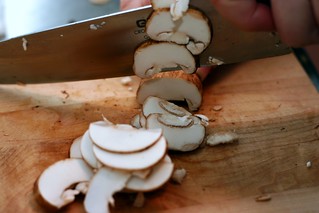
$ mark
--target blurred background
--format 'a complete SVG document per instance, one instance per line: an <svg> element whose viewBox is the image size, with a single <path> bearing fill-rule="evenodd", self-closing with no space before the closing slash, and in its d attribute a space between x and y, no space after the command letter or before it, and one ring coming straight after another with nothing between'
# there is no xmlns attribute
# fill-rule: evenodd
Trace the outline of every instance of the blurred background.
<svg viewBox="0 0 319 213"><path fill-rule="evenodd" d="M39 31L74 22L105 15L119 11L119 0L0 0L0 39L7 39Z"/></svg>

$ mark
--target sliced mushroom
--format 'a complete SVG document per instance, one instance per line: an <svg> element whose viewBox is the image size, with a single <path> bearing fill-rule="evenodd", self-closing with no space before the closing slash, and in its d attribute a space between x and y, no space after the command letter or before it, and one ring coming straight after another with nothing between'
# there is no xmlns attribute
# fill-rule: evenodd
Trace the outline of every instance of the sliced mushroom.
<svg viewBox="0 0 319 213"><path fill-rule="evenodd" d="M136 114L136 115L132 117L131 121L131 125L136 128L138 129L143 127L141 125L140 122L140 114Z"/></svg>
<svg viewBox="0 0 319 213"><path fill-rule="evenodd" d="M191 53L185 46L167 42L160 42L148 41L139 46L135 52L134 57L134 62L133 69L136 75L142 78L150 78L155 74L163 71L163 69L178 69L179 66L185 73L190 74L196 72L196 65L194 57Z"/></svg>
<svg viewBox="0 0 319 213"><path fill-rule="evenodd" d="M143 104L147 97L151 96L155 96L166 100L177 101L182 101L186 100L190 111L195 111L200 107L202 100L202 84L200 78L195 74L190 75L186 74L182 71L175 71L169 72L159 73L155 75L150 79L146 81L142 81L138 89L137 94L137 99L138 103Z"/></svg>
<svg viewBox="0 0 319 213"><path fill-rule="evenodd" d="M155 113L166 114L172 114L177 116L181 116L190 115L192 114L186 110L185 109L174 104L163 99L154 96L150 96L145 99L145 100L142 107L142 112L144 116L145 117L146 117L151 114Z"/></svg>
<svg viewBox="0 0 319 213"><path fill-rule="evenodd" d="M92 140L94 144L105 150L110 152L123 153L127 153L138 152L142 150L146 149L156 143L162 135L162 131L159 129L150 130L140 129L136 129L131 126L126 125L108 126L102 126L95 123L91 123L89 129L89 133Z"/></svg>
<svg viewBox="0 0 319 213"><path fill-rule="evenodd" d="M83 159L93 168L96 169L100 167L100 165L98 161L93 152L93 142L90 137L89 131L86 131L82 138L81 143L81 151Z"/></svg>
<svg viewBox="0 0 319 213"><path fill-rule="evenodd" d="M82 158L81 149L80 147L81 145L82 136L77 138L72 142L71 148L70 146L69 157L72 158Z"/></svg>
<svg viewBox="0 0 319 213"><path fill-rule="evenodd" d="M205 134L205 128L200 122L199 118L193 116L183 117L179 117L169 114L152 114L147 117L146 128L150 129L157 128L162 128L163 134L167 140L168 144L168 148L171 150L185 151L191 151L197 149L203 141Z"/></svg>
<svg viewBox="0 0 319 213"><path fill-rule="evenodd" d="M147 22L146 27L146 32L151 39L158 41L164 41L173 42L179 44L185 44L194 55L200 54L210 44L211 38L211 29L209 19L201 12L197 10L193 9L188 9L186 13L177 21L172 21L170 10L166 8L154 10ZM193 43L189 44L190 40Z"/></svg>
<svg viewBox="0 0 319 213"><path fill-rule="evenodd" d="M188 10L189 2L189 0L153 0L151 1L152 7L155 11L156 10L163 8L170 8L170 11L172 18L173 21L176 21L182 17L184 13Z"/></svg>
<svg viewBox="0 0 319 213"><path fill-rule="evenodd" d="M109 204L114 205L114 200L113 196L116 192L120 191L125 187L126 183L131 176L131 173L110 169L102 166L94 176L91 181L86 195L84 201L84 205L86 212L91 213L105 213L109 212Z"/></svg>
<svg viewBox="0 0 319 213"><path fill-rule="evenodd" d="M70 203L74 200L74 195L79 193L76 191L68 190L71 186L77 183L85 181L89 181L93 175L92 169L81 159L71 158L70 159L62 160L57 162L45 169L38 179L35 185L35 190L36 194L41 200L45 204L51 207L59 209L64 206ZM64 193L67 189L68 191Z"/></svg>
<svg viewBox="0 0 319 213"><path fill-rule="evenodd" d="M166 155L164 159L160 161L157 165L154 166L151 173L148 177L144 179L139 177L133 176L130 178L126 185L126 189L136 191L143 191L141 192L151 191L157 189L166 183L170 178L172 174L174 167L174 166L170 158Z"/></svg>
<svg viewBox="0 0 319 213"><path fill-rule="evenodd" d="M93 150L96 157L102 164L108 167L116 169L132 171L148 169L157 163L165 156L167 148L167 143L164 137L161 137L155 144L148 148L139 152L129 153L118 153L108 152L102 149L95 145L93 146Z"/></svg>

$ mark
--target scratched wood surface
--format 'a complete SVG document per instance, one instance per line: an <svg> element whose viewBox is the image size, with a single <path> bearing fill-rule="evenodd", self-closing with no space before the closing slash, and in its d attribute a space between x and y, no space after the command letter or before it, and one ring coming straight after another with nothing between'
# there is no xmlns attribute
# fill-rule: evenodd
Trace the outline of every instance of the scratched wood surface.
<svg viewBox="0 0 319 213"><path fill-rule="evenodd" d="M112 212L276 212L319 212L319 96L304 72L292 55L260 60L218 68L206 80L204 87L204 102L198 113L204 114L210 118L207 134L218 132L235 132L239 138L238 143L209 147L205 146L191 153L170 153L177 168L185 168L188 174L181 185L170 182L158 191L145 194L146 200L143 208L132 207L135 194L120 194L115 195L116 205ZM0 212L47 212L37 202L33 195L33 183L44 169L56 161L67 158L70 145L73 139L83 134L91 121L101 120L101 113L116 123L128 123L133 115L138 112L139 106L134 99L139 80L134 78L131 91L120 83L120 79L107 79L91 81L34 85L0 85L0 92ZM75 203L62 210L64 212L83 212L80 197ZM272 200L265 202L256 202L255 198L260 195L270 195ZM213 111L215 105L223 106L220 111ZM305 165L309 161L313 162L310 168Z"/></svg>

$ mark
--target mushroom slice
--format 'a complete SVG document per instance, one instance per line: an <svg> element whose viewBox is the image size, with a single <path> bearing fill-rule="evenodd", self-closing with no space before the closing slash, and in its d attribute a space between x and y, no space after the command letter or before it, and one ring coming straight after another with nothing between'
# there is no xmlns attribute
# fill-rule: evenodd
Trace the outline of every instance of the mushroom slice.
<svg viewBox="0 0 319 213"><path fill-rule="evenodd" d="M186 110L185 109L167 101L163 99L154 96L150 96L148 97L147 97L143 104L142 111L144 116L146 117L151 114L155 113L166 114L172 114L177 116L181 116L190 115L192 114Z"/></svg>
<svg viewBox="0 0 319 213"><path fill-rule="evenodd" d="M82 158L81 147L80 149L81 144L82 136L77 138L72 142L71 148L70 146L69 157L72 158Z"/></svg>
<svg viewBox="0 0 319 213"><path fill-rule="evenodd" d="M177 21L172 21L170 10L166 8L165 8L154 11L153 12L147 22L146 27L146 32L150 38L156 41L164 41L173 42L179 44L188 44L191 40L194 44L189 46L191 47L190 51L197 50L191 54L200 54L210 44L211 38L211 29L209 19L201 12L197 10L193 9L188 9L186 13ZM193 48L195 44L196 48Z"/></svg>
<svg viewBox="0 0 319 213"><path fill-rule="evenodd" d="M188 74L194 73L196 70L196 65L194 57L188 49L184 46L173 43L165 42L160 42L148 41L139 46L135 52L134 57L134 62L133 69L136 75L142 78L150 78L155 74L163 71L163 69L167 69L171 68L176 70L179 66L183 71Z"/></svg>
<svg viewBox="0 0 319 213"><path fill-rule="evenodd" d="M130 126L128 129L127 126L110 126L106 127L92 123L89 128L89 132L90 136L94 143L96 145L105 150L110 152L123 153L128 153L137 152L145 149L151 146L161 137L162 133L161 129L148 130L144 129L136 129Z"/></svg>
<svg viewBox="0 0 319 213"><path fill-rule="evenodd" d="M131 121L131 125L134 127L138 129L142 128L142 127L140 123L140 114L136 114L136 115L132 117Z"/></svg>
<svg viewBox="0 0 319 213"><path fill-rule="evenodd" d="M86 212L91 213L104 213L109 212L109 204L114 205L114 200L113 196L116 192L120 191L125 187L126 183L131 176L131 173L110 169L105 167L101 167L98 171L93 177L90 183L89 188L85 197L84 201L84 205Z"/></svg>
<svg viewBox="0 0 319 213"><path fill-rule="evenodd" d="M139 178L141 177L132 176L129 180L126 185L126 189L136 191L143 191L141 192L151 191L157 189L166 183L170 178L172 174L174 167L174 165L168 155L166 155L164 159L160 161L157 165L154 166L150 175L145 179Z"/></svg>
<svg viewBox="0 0 319 213"><path fill-rule="evenodd" d="M186 74L182 71L175 71L169 72L159 73L153 76L152 79L142 81L138 89L137 94L137 99L138 103L143 104L147 97L151 96L155 96L166 100L177 101L182 101L186 100L188 107L190 111L195 111L200 107L202 100L202 84L200 78L195 74L190 75Z"/></svg>
<svg viewBox="0 0 319 213"><path fill-rule="evenodd" d="M93 168L97 169L100 166L98 161L95 156L93 152L93 142L90 137L89 132L90 131L86 131L82 138L81 143L81 151L83 159Z"/></svg>
<svg viewBox="0 0 319 213"><path fill-rule="evenodd" d="M164 156L166 152L167 148L167 143L164 137L161 137L156 143L147 149L143 150L139 152L129 153L121 154L123 153L118 153L108 152L102 149L95 145L93 146L93 150L95 155L100 162L106 166L111 168L131 171L148 169L160 161Z"/></svg>
<svg viewBox="0 0 319 213"><path fill-rule="evenodd" d="M49 206L59 209L64 206L68 204L74 200L74 196L77 192L72 193L72 190L68 190L69 193L64 193L69 187L77 183L85 181L89 181L93 175L92 169L81 159L71 158L70 159L62 160L57 162L45 169L38 179L35 185L35 189L36 193L43 202ZM71 200L69 195L67 198L66 194L71 195ZM73 195L72 197L71 192Z"/></svg>
<svg viewBox="0 0 319 213"><path fill-rule="evenodd" d="M179 117L167 114L152 114L147 117L146 128L152 129L155 128L162 128L164 137L166 138L168 143L168 147L170 150L185 151L190 151L194 150L199 147L203 140L205 135L205 127L199 122L195 120L200 120L194 116L195 119L192 123L192 125L186 125L185 121L179 119ZM192 115L188 117L193 117Z"/></svg>

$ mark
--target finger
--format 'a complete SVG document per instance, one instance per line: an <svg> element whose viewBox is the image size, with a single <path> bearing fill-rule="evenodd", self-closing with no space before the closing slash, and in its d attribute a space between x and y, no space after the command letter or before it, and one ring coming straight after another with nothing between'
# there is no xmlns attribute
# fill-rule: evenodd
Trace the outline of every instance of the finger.
<svg viewBox="0 0 319 213"><path fill-rule="evenodd" d="M264 4L258 3L254 0L211 0L216 8L221 14L221 15L240 28L245 30L256 31L270 31L274 30L274 24L271 13L270 8Z"/></svg>
<svg viewBox="0 0 319 213"><path fill-rule="evenodd" d="M122 10L126 10L140 7L145 6L150 4L150 0L121 0L120 5L120 9Z"/></svg>
<svg viewBox="0 0 319 213"><path fill-rule="evenodd" d="M319 5L318 0L290 0L289 2L286 0L273 0L272 5L273 15L277 31L278 31L280 35L283 42L291 46L297 47L315 43L319 43L319 27L318 23L319 9Z"/></svg>

